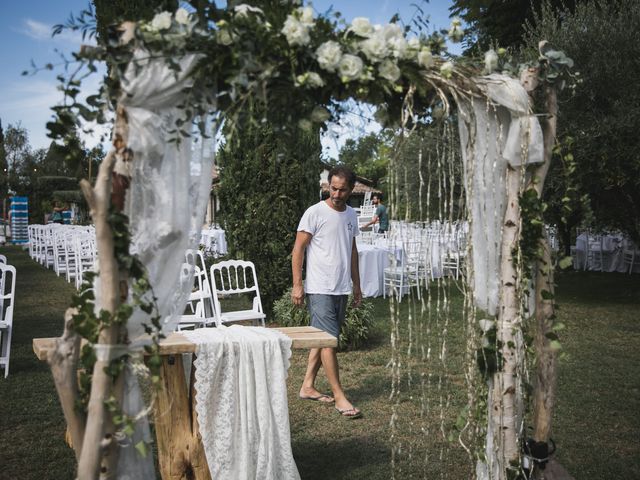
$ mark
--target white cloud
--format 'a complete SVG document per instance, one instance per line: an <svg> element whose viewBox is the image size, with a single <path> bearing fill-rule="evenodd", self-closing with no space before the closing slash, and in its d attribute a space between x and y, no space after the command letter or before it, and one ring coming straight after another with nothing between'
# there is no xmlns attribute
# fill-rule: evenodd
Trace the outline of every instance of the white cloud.
<svg viewBox="0 0 640 480"><path fill-rule="evenodd" d="M22 81L9 84L4 88L3 94L0 98L0 111L4 127L9 124L20 124L28 130L31 147L36 148L47 148L52 140L47 137L46 123L51 121L53 114L51 107L61 104L63 100L63 95L58 89L57 81L33 77L25 77ZM81 99L98 91L98 76L92 76L82 85ZM88 147L92 147L100 143L100 134L109 130L102 127L96 127L96 133L89 136L81 134L82 139Z"/></svg>
<svg viewBox="0 0 640 480"><path fill-rule="evenodd" d="M21 26L15 30L20 33L38 41L52 41L58 44L62 44L71 47L77 47L83 44L95 44L94 40L87 37L83 41L81 32L64 29L61 33L52 37L52 32L53 26L30 18L23 19Z"/></svg>

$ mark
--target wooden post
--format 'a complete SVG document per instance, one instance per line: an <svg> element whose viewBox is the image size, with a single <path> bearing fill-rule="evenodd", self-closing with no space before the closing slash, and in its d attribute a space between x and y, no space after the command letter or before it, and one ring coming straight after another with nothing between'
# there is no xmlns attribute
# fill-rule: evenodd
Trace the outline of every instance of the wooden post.
<svg viewBox="0 0 640 480"><path fill-rule="evenodd" d="M499 465L500 478L504 477L506 470L519 461L519 444L517 420L518 363L521 359L521 340L518 336L519 327L519 301L517 293L518 281L515 260L512 255L517 251L520 232L520 219L519 192L522 175L522 169L508 166L506 176L506 209L503 226L501 246L500 287L500 301L498 309L497 340L501 342L502 368L494 375L492 389L490 397L491 405L490 421L492 422L495 442L498 449L497 461Z"/></svg>
<svg viewBox="0 0 640 480"><path fill-rule="evenodd" d="M182 359L182 355L164 355L162 359L162 369L161 374L162 386L158 393L155 405L155 425L160 472L163 480L181 480L185 479L200 480L211 480L208 465L199 433L195 407L194 374L194 367L192 366L189 386L187 386Z"/></svg>
<svg viewBox="0 0 640 480"><path fill-rule="evenodd" d="M78 469L78 479L85 480L98 478L99 472L103 478L115 478L115 466L117 462L117 445L114 438L115 430L105 406L105 400L116 393L112 379L105 371L110 363L108 359L98 359L94 365L93 376L87 415L87 422ZM94 189L85 181L81 182L81 187L89 205L96 228L96 242L99 255L100 302L101 308L113 314L119 306L121 298L120 274L114 252L114 244L113 233L109 224L108 217L111 200L111 180L115 159L115 151L111 150L101 164ZM120 328L116 324L102 330L97 344L105 346L113 345L120 342ZM108 457L106 464L101 465L104 456Z"/></svg>
<svg viewBox="0 0 640 480"><path fill-rule="evenodd" d="M70 308L65 313L65 323L63 335L55 340L55 348L48 351L47 360L51 368L55 386L60 400L70 437L70 443L74 450L77 462L80 457L86 423L85 415L76 409L76 401L79 396L77 376L77 367L79 355L81 337L73 332L71 325L75 310Z"/></svg>
<svg viewBox="0 0 640 480"><path fill-rule="evenodd" d="M535 442L533 456L546 458L548 454L548 443L550 438L557 380L556 371L557 356L555 350L551 348L551 341L547 335L551 333L555 317L553 296L554 290L554 273L549 243L545 237L540 240L542 255L537 264L536 291L536 330L535 334L536 366L536 381L533 401L534 407L534 431L533 438ZM536 173L536 182L533 186L541 198L545 179L551 163L553 147L556 139L557 121L557 93L554 86L548 86L545 90L545 100L548 116L543 129L544 143L544 163ZM534 468L536 478L541 478L542 472L540 468ZM547 291L551 295L543 296L543 291Z"/></svg>

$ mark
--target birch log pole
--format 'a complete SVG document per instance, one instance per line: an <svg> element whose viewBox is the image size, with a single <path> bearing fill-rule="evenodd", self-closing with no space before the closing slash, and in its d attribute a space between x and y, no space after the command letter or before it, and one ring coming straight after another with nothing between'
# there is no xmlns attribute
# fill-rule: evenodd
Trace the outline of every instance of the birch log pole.
<svg viewBox="0 0 640 480"><path fill-rule="evenodd" d="M519 350L522 341L518 338L519 327L519 302L517 290L518 280L514 252L517 252L520 233L520 216L519 193L522 176L522 169L508 166L506 174L506 209L502 233L500 275L501 280L497 330L497 338L501 343L502 366L494 376L490 400L490 419L494 431L495 446L498 450L497 460L500 478L506 478L506 470L519 461L519 448L517 418L518 362L522 359Z"/></svg>
<svg viewBox="0 0 640 480"><path fill-rule="evenodd" d="M115 430L104 402L112 395L116 395L113 379L105 370L109 365L109 360L99 358L94 365L92 383L87 414L87 421L78 468L78 479L83 480L97 479L99 475L104 478L115 478L115 465L117 461L117 452L114 434ZM108 220L112 189L112 174L116 158L115 151L111 150L101 164L94 189L85 180L80 184L89 205L96 230L96 242L99 255L100 304L102 309L114 314L121 302L120 275L114 252L114 244L113 233ZM100 332L98 344L104 346L114 345L120 343L120 326L112 325ZM101 467L104 456L109 457Z"/></svg>
<svg viewBox="0 0 640 480"><path fill-rule="evenodd" d="M536 331L535 335L536 367L536 382L534 394L534 436L536 457L548 457L548 443L550 438L557 379L556 374L556 352L551 346L551 342L547 335L552 332L554 317L554 272L549 243L545 235L540 241L542 256L537 262L536 295ZM545 90L545 102L548 116L543 129L544 143L544 163L536 172L536 181L533 187L541 198L545 180L551 161L553 147L556 139L557 121L557 93L554 86L548 86ZM543 478L543 470L535 469L536 478ZM543 291L548 291L552 295L543 296Z"/></svg>
<svg viewBox="0 0 640 480"><path fill-rule="evenodd" d="M47 360L51 368L55 386L60 400L70 437L70 442L76 457L79 462L86 423L86 416L76 409L76 402L79 397L77 374L77 369L80 347L81 337L72 331L72 317L75 313L75 309L69 308L65 313L65 322L63 335L56 340L55 347L49 352Z"/></svg>

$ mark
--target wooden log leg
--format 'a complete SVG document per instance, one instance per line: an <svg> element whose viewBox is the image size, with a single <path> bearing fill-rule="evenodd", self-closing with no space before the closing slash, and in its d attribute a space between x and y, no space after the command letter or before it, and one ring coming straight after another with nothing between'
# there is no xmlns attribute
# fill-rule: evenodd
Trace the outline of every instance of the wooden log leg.
<svg viewBox="0 0 640 480"><path fill-rule="evenodd" d="M197 427L197 422L190 395L192 388L187 388L184 369L181 357L177 355L162 356L161 379L162 389L158 393L155 409L155 424L160 471L163 480L211 480L205 456Z"/></svg>

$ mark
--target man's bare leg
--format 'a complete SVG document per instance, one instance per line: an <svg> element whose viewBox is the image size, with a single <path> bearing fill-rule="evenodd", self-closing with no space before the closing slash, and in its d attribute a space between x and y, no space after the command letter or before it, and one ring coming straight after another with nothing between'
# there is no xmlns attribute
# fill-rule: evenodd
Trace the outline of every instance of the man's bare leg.
<svg viewBox="0 0 640 480"><path fill-rule="evenodd" d="M321 349L320 357L325 373L330 384L335 401L335 408L344 411L353 410L354 415L359 413L360 411L352 405L346 397L341 385L339 377L339 367L335 348L326 347Z"/></svg>
<svg viewBox="0 0 640 480"><path fill-rule="evenodd" d="M321 397L318 401L325 403L333 403L333 398L326 396L321 398L322 393L317 390L314 385L317 374L322 363L321 358L321 349L317 348L312 348L309 353L308 364L302 386L299 393L300 397L304 398L313 397Z"/></svg>

